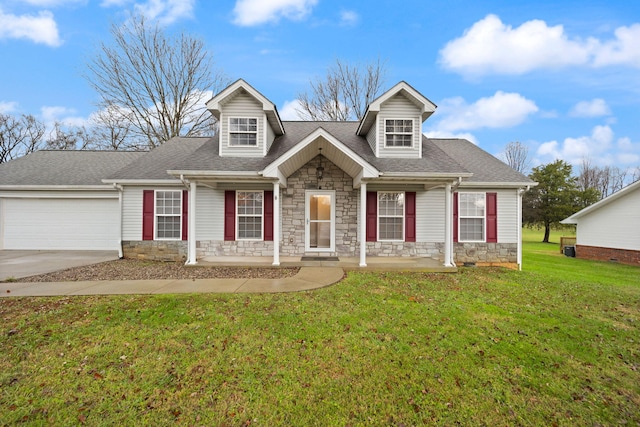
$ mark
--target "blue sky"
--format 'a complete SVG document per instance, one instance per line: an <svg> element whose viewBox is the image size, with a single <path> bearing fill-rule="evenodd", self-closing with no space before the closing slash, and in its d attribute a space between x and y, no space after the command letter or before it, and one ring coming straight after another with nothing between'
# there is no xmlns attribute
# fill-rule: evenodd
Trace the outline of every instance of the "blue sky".
<svg viewBox="0 0 640 427"><path fill-rule="evenodd" d="M559 158L578 165L584 157L601 166L640 167L640 2L624 0L594 1L517 1L423 0L412 1L255 0L217 1L173 0L1 0L0 13L0 113L32 114L49 123L57 121L81 125L95 111L96 95L82 77L87 59L95 54L98 43L109 40L109 25L122 23L132 11L160 21L170 33L186 31L205 40L219 68L231 79L244 78L277 105L283 119L293 119L296 94L307 89L309 80L323 75L336 59L363 64L381 58L387 67L386 88L403 79L438 105L437 113L424 123L424 133L433 136L459 136L468 138L492 154L499 154L508 142L517 140L528 146L535 166Z"/></svg>

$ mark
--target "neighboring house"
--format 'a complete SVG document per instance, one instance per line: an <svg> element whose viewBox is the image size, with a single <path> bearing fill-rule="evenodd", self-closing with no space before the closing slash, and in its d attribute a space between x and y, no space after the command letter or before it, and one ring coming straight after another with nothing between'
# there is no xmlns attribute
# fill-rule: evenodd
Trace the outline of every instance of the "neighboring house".
<svg viewBox="0 0 640 427"><path fill-rule="evenodd" d="M627 264L640 265L640 212L640 180L561 221L564 224L576 224L576 256L580 258L610 261L616 261Z"/></svg>
<svg viewBox="0 0 640 427"><path fill-rule="evenodd" d="M461 263L521 265L521 194L535 183L468 141L460 139L431 139L422 135L422 124L437 107L405 82L401 82L371 103L360 122L311 122L281 121L275 105L242 79L237 81L212 98L206 105L221 125L217 136L202 138L175 138L148 153L70 152L38 152L0 166L0 249L114 248L124 256L158 259L185 258L190 265L205 256L269 256L277 266L281 257L322 256L356 257L364 267L368 257L431 257L448 266ZM100 245L83 244L83 239L101 241Z"/></svg>

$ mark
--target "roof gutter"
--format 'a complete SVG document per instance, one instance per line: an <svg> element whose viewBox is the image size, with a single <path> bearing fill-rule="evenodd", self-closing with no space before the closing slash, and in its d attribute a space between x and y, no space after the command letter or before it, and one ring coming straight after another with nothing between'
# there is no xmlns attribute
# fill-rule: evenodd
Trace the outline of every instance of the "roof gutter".
<svg viewBox="0 0 640 427"><path fill-rule="evenodd" d="M110 185L52 185L4 185L0 186L0 191L32 190L51 191L85 190L96 191L113 191L113 187Z"/></svg>

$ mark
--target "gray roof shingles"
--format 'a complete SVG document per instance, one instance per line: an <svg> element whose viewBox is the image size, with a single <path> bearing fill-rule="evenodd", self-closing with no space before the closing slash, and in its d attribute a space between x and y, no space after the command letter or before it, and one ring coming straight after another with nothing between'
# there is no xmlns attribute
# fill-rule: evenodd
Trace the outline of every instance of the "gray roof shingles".
<svg viewBox="0 0 640 427"><path fill-rule="evenodd" d="M104 185L101 179L121 169L136 159L143 156L145 152L106 151L41 150L8 162L0 164L0 186L23 185L45 186L54 185Z"/></svg>
<svg viewBox="0 0 640 427"><path fill-rule="evenodd" d="M175 180L167 171L172 170L235 172L242 171L261 171L317 129L322 128L344 144L380 171L385 172L439 174L473 173L472 177L466 180L473 182L508 183L532 183L530 179L514 170L498 159L466 140L460 139L432 139L422 136L423 158L416 159L376 158L365 138L355 134L360 122L314 122L284 121L285 134L276 139L266 156L256 158L220 157L218 153L218 137L176 137L148 153L65 151L45 151L33 153L23 158L0 165L0 184L53 185L101 184L102 179L118 181L123 180Z"/></svg>

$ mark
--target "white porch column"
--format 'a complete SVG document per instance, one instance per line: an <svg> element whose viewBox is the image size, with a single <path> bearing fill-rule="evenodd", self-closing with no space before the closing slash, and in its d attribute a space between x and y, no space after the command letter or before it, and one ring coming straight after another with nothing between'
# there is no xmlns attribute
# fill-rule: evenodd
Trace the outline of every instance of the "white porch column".
<svg viewBox="0 0 640 427"><path fill-rule="evenodd" d="M452 188L451 184L446 184L445 191L445 230L444 253L444 266L449 267L454 266L452 253L453 243L453 217Z"/></svg>
<svg viewBox="0 0 640 427"><path fill-rule="evenodd" d="M526 190L521 188L517 190L517 235L518 233L517 242L517 262L519 270L522 270L522 201L523 195Z"/></svg>
<svg viewBox="0 0 640 427"><path fill-rule="evenodd" d="M193 265L197 264L196 253L196 185L194 181L190 182L190 186L188 194L189 195L188 212L188 254L187 265Z"/></svg>
<svg viewBox="0 0 640 427"><path fill-rule="evenodd" d="M279 248L280 244L280 187L278 182L274 182L273 187L273 247L273 266L279 266L280 264Z"/></svg>
<svg viewBox="0 0 640 427"><path fill-rule="evenodd" d="M366 224L367 216L366 218L367 198L366 183L361 181L360 190L360 217L359 221L360 229L360 258L359 267L367 267L366 258Z"/></svg>

